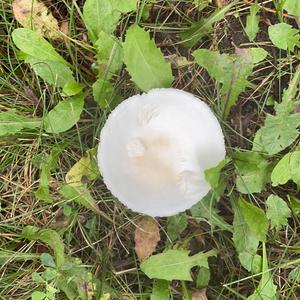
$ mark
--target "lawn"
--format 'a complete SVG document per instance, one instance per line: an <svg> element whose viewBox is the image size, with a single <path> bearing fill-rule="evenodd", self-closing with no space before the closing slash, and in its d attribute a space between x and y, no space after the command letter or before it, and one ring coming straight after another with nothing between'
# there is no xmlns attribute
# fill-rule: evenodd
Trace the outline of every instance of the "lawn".
<svg viewBox="0 0 300 300"><path fill-rule="evenodd" d="M112 300L116 299L163 300L247 299L253 300L300 299L300 193L300 148L299 143L300 109L299 94L300 72L300 0L120 0L0 0L0 299L65 300ZM125 99L154 89L171 87L191 93L210 107L220 124L225 138L226 158L202 173L211 190L188 210L169 217L152 217L130 210L106 188L97 160L101 129L112 111Z"/></svg>

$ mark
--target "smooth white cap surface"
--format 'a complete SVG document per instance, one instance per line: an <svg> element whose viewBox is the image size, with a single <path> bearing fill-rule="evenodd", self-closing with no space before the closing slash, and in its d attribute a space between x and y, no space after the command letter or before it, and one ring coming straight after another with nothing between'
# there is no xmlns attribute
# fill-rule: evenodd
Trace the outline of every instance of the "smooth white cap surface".
<svg viewBox="0 0 300 300"><path fill-rule="evenodd" d="M167 88L169 89L154 89L144 94L131 97L121 103L109 116L101 132L100 139L100 147L98 153L98 164L105 183L114 196L118 198L121 202L134 211L154 216L170 216L190 208L207 194L210 188L204 177L204 171L216 165L225 158L225 152L224 137L219 123L207 104L197 98L191 94L177 89Z"/></svg>

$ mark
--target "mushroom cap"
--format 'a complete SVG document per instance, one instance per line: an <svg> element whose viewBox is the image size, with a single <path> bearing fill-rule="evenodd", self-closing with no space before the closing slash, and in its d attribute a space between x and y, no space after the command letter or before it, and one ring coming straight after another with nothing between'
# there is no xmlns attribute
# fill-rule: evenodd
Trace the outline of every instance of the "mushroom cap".
<svg viewBox="0 0 300 300"><path fill-rule="evenodd" d="M101 132L100 139L100 147L98 153L98 163L104 182L113 195L129 208L134 211L153 216L169 216L183 211L191 207L205 196L210 191L210 186L205 179L204 171L216 165L225 158L225 150L224 137L219 122L207 104L189 93L171 88L154 89L145 94L132 96L116 107L109 116Z"/></svg>

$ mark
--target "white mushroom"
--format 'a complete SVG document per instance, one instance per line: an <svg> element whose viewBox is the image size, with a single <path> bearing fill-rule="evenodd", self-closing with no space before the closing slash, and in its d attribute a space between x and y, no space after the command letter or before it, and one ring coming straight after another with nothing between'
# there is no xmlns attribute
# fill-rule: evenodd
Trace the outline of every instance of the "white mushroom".
<svg viewBox="0 0 300 300"><path fill-rule="evenodd" d="M186 210L203 198L211 188L205 179L204 171L218 164L225 156L224 137L219 123L207 104L197 98L191 94L177 89L170 88L168 89L154 89L145 94L133 96L122 102L109 116L100 136L100 148L98 152L98 163L105 183L112 194L128 207L134 211L154 216L169 216Z"/></svg>

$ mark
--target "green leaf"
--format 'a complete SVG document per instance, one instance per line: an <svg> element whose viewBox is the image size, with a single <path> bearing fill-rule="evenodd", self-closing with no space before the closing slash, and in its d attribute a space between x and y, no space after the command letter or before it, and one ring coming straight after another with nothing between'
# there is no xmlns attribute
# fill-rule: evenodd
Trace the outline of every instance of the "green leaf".
<svg viewBox="0 0 300 300"><path fill-rule="evenodd" d="M112 36L102 31L102 32L99 33L99 37L95 44L97 62L99 63L101 71L104 72L108 68L109 72L113 73L117 72L120 68L123 62L123 49L121 43Z"/></svg>
<svg viewBox="0 0 300 300"><path fill-rule="evenodd" d="M13 111L8 111L4 112L0 112L0 136L3 136L9 134L14 134L19 132L23 130L24 129L34 129L40 127L41 123L41 120L37 118L17 114Z"/></svg>
<svg viewBox="0 0 300 300"><path fill-rule="evenodd" d="M74 300L77 298L78 294L76 291L76 285L75 288L73 282L68 282L65 278L61 278L61 276L56 282L58 288L66 295L68 300Z"/></svg>
<svg viewBox="0 0 300 300"><path fill-rule="evenodd" d="M82 184L74 185L75 186L66 184L59 191L59 192L66 200L70 200L75 201L81 205L97 213L99 213L99 209L94 199L87 188L86 185Z"/></svg>
<svg viewBox="0 0 300 300"><path fill-rule="evenodd" d="M299 30L292 27L292 26L285 23L281 23L269 26L268 31L269 37L273 44L280 49L294 51L295 47L300 45L299 40Z"/></svg>
<svg viewBox="0 0 300 300"><path fill-rule="evenodd" d="M37 228L37 227L28 225L29 226L24 227L22 230L21 237L25 239L32 240L36 237L38 230L39 232L39 228Z"/></svg>
<svg viewBox="0 0 300 300"><path fill-rule="evenodd" d="M294 269L289 273L288 278L288 280L291 282L299 283L300 281L300 269L299 267Z"/></svg>
<svg viewBox="0 0 300 300"><path fill-rule="evenodd" d="M64 244L60 236L55 230L49 229L43 229L39 230L37 227L31 226L26 226L23 230L21 236L29 240L36 240L34 241L40 240L46 244L48 244L51 249L53 250L56 261L56 267L61 268L64 263Z"/></svg>
<svg viewBox="0 0 300 300"><path fill-rule="evenodd" d="M81 184L83 176L84 177L85 177L89 180L95 180L99 175L99 171L96 158L96 148L91 149L86 151L86 156L82 157L78 162L73 165L66 175L66 182L69 184Z"/></svg>
<svg viewBox="0 0 300 300"><path fill-rule="evenodd" d="M21 28L17 28L12 33L12 38L15 44L20 50L29 55L35 58L43 60L43 61L48 60L54 62L61 63L69 66L69 63L64 60L55 50L49 42L48 42L42 37L37 33L29 29Z"/></svg>
<svg viewBox="0 0 300 300"><path fill-rule="evenodd" d="M260 130L259 128L255 134L252 146L252 151L255 152L259 152L264 153L266 152L263 146L262 141L262 132L261 127Z"/></svg>
<svg viewBox="0 0 300 300"><path fill-rule="evenodd" d="M277 287L274 285L271 273L268 268L268 265L266 251L265 243L263 243L263 249L262 270L262 276L259 284L257 288L253 294L246 299L249 300L275 300L278 298L276 297Z"/></svg>
<svg viewBox="0 0 300 300"><path fill-rule="evenodd" d="M271 155L276 154L291 145L298 136L300 132L296 129L300 124L300 114L296 113L292 114L297 104L293 101L295 97L297 92L300 79L300 66L298 66L294 75L289 85L288 89L283 92L282 101L281 103L275 105L276 115L267 115L265 122L265 126L261 128L261 140L263 148Z"/></svg>
<svg viewBox="0 0 300 300"><path fill-rule="evenodd" d="M24 61L29 64L36 74L41 77L44 81L52 85L59 87L64 87L67 83L72 82L76 82L73 76L72 71L67 65L56 61L44 60L27 55Z"/></svg>
<svg viewBox="0 0 300 300"><path fill-rule="evenodd" d="M298 214L300 213L300 203L299 199L293 196L289 196L288 199L289 197L290 206L293 213L297 215Z"/></svg>
<svg viewBox="0 0 300 300"><path fill-rule="evenodd" d="M46 284L46 286L47 296L49 300L56 300L54 294L58 292L58 290L54 288L54 287L49 284Z"/></svg>
<svg viewBox="0 0 300 300"><path fill-rule="evenodd" d="M42 275L45 280L49 282L50 281L51 281L56 278L58 274L56 270L52 268L48 268L44 271L43 275Z"/></svg>
<svg viewBox="0 0 300 300"><path fill-rule="evenodd" d="M154 40L150 40L149 32L145 31L137 25L133 25L127 30L125 42L123 46L124 48L124 59L127 69L133 80L141 90L146 91L155 88L170 87L174 78L173 77L170 64L166 62L162 53L156 46Z"/></svg>
<svg viewBox="0 0 300 300"><path fill-rule="evenodd" d="M84 265L83 266L78 258L72 259L69 258L65 264L60 272L60 276L56 278L57 287L65 293L69 299L89 300L89 296L94 295L95 287L95 282L93 281L93 277L91 273L86 269ZM102 292L105 287L104 283L101 288Z"/></svg>
<svg viewBox="0 0 300 300"><path fill-rule="evenodd" d="M60 236L55 230L49 229L41 229L38 233L36 239L40 240L45 243L49 245L49 247L53 250L56 262L56 266L60 269L63 265L65 260L64 253L64 244Z"/></svg>
<svg viewBox="0 0 300 300"><path fill-rule="evenodd" d="M217 81L221 83L224 83L226 75L225 71L227 70L228 65L231 65L233 60L226 54L220 54L219 52L206 49L199 49L195 51L194 51L192 55L193 55L197 63L198 64L203 67L208 71L209 75Z"/></svg>
<svg viewBox="0 0 300 300"><path fill-rule="evenodd" d="M238 205L240 209L246 224L248 225L249 229L259 240L264 242L266 239L266 234L269 224L268 225L268 220L263 210L245 201L244 199L240 198L238 201Z"/></svg>
<svg viewBox="0 0 300 300"><path fill-rule="evenodd" d="M200 289L207 287L209 283L211 276L210 271L209 269L204 267L200 267L200 268L197 275L196 282L196 286L199 290Z"/></svg>
<svg viewBox="0 0 300 300"><path fill-rule="evenodd" d="M152 256L142 263L141 264L141 269L150 279L154 278L168 280L182 280L191 281L190 269L195 266L202 266L208 268L208 258L212 256L216 256L216 252L213 250L206 252L207 253L200 252L192 256L188 256L189 251L183 250L167 250L166 252Z"/></svg>
<svg viewBox="0 0 300 300"><path fill-rule="evenodd" d="M50 155L47 155L41 165L41 171L40 175L39 188L34 192L35 196L38 200L42 200L47 202L49 203L53 203L53 200L50 194L49 185L49 184L51 177L51 170L55 169L57 166L56 164L59 153L60 154L64 147L62 146L57 146L52 149Z"/></svg>
<svg viewBox="0 0 300 300"><path fill-rule="evenodd" d="M267 57L268 53L267 51L262 48L256 47L258 48L249 48L251 53L252 61L253 64L256 64L262 61Z"/></svg>
<svg viewBox="0 0 300 300"><path fill-rule="evenodd" d="M264 59L267 54L266 51L260 48L250 48L244 49L236 48L237 57L235 60L226 54L220 54L217 52L204 49L199 49L193 52L193 56L195 57L197 63L206 69L210 75L219 82L223 84L220 92L222 100L221 102L224 116L226 118L229 113L231 108L235 103L240 93L242 93L250 84L247 79L248 77L252 75L252 70L255 64Z"/></svg>
<svg viewBox="0 0 300 300"><path fill-rule="evenodd" d="M197 7L195 8L199 11L201 11L208 6L211 2L210 1L212 0L192 0L192 3Z"/></svg>
<svg viewBox="0 0 300 300"><path fill-rule="evenodd" d="M11 251L3 250L5 251L0 251L0 263L3 265L7 264L8 262L19 261L30 261L28 260L34 261L38 260L40 256L39 254L31 253L24 253L15 251Z"/></svg>
<svg viewBox="0 0 300 300"><path fill-rule="evenodd" d="M256 14L258 13L260 8L259 7L257 4L254 4L250 6L250 15L247 16L246 25L245 31L250 41L253 41L255 38L259 30L259 25L260 17Z"/></svg>
<svg viewBox="0 0 300 300"><path fill-rule="evenodd" d="M267 207L267 211L266 215L270 222L271 226L271 228L276 228L274 229L279 230L283 225L287 225L288 224L288 220L287 219L291 216L291 212L288 206L285 201L281 198L275 195L270 195L267 200L266 203Z"/></svg>
<svg viewBox="0 0 300 300"><path fill-rule="evenodd" d="M239 255L239 259L241 264L245 269L253 274L257 274L257 273L261 272L262 260L261 256L256 254L254 254L254 255L247 252L241 252Z"/></svg>
<svg viewBox="0 0 300 300"><path fill-rule="evenodd" d="M230 160L231 159L225 159L221 161L216 165L216 166L206 170L204 171L206 181L208 182L213 190L217 190L219 186L220 176L221 170L227 165Z"/></svg>
<svg viewBox="0 0 300 300"><path fill-rule="evenodd" d="M167 223L167 231L168 237L172 240L170 241L175 241L186 228L188 224L188 218L186 214L184 213L180 213L182 214L175 215L168 218Z"/></svg>
<svg viewBox="0 0 300 300"><path fill-rule="evenodd" d="M300 185L300 171L299 173L300 167L300 151L295 151L291 153L290 162L291 179L296 183L299 188Z"/></svg>
<svg viewBox="0 0 300 300"><path fill-rule="evenodd" d="M291 153L288 153L277 163L273 170L271 174L271 181L273 186L276 186L287 183L291 178L290 161Z"/></svg>
<svg viewBox="0 0 300 300"><path fill-rule="evenodd" d="M283 7L290 15L292 15L300 17L300 2L297 0L285 0Z"/></svg>
<svg viewBox="0 0 300 300"><path fill-rule="evenodd" d="M210 192L206 195L206 196L191 208L190 210L193 217L200 221L204 219L208 221L208 222L212 227L216 226L222 229L223 230L232 231L232 226L225 222L218 214L218 212L219 212L215 206L216 204L216 200L214 195Z"/></svg>
<svg viewBox="0 0 300 300"><path fill-rule="evenodd" d="M230 4L220 9L215 10L215 12L211 14L208 18L204 18L199 21L195 23L188 29L181 34L181 38L183 41L184 46L190 48L201 41L203 37L213 31L213 24L223 19L224 19L226 13L230 10L233 5L235 5L235 1Z"/></svg>
<svg viewBox="0 0 300 300"><path fill-rule="evenodd" d="M108 108L112 110L114 108L120 103L121 99L116 93L115 89L114 88L110 82L101 78L99 78L93 85L92 87L93 91L93 96L95 101L100 107L100 108L104 110Z"/></svg>
<svg viewBox="0 0 300 300"><path fill-rule="evenodd" d="M44 283L44 279L36 272L34 272L30 275L32 276L32 280L37 283Z"/></svg>
<svg viewBox="0 0 300 300"><path fill-rule="evenodd" d="M250 86L250 84L247 78L252 75L253 63L252 53L250 49L242 49L236 48L237 56L233 63L228 65L225 71L226 76L224 78L224 82L220 92L221 93L222 103L221 101L224 118L227 117L233 105L235 105L239 95L246 90L246 88Z"/></svg>
<svg viewBox="0 0 300 300"><path fill-rule="evenodd" d="M86 0L83 9L83 13L84 21L91 37L92 41L95 42L98 38L101 31L103 31L109 34L114 31L122 13L126 13L136 9L136 0L126 0L128 1L120 0Z"/></svg>
<svg viewBox="0 0 300 300"><path fill-rule="evenodd" d="M288 110L289 112L293 110L294 106L294 103L289 103L295 101L295 97L299 91L298 88L300 80L300 68L299 64L298 67L297 67L294 75L290 81L288 88L283 91L282 100L282 101L284 104L284 106L282 107L278 105L277 110L278 113L284 112Z"/></svg>
<svg viewBox="0 0 300 300"><path fill-rule="evenodd" d="M45 266L55 268L56 266L56 265L52 257L49 253L42 253L40 257L41 263Z"/></svg>
<svg viewBox="0 0 300 300"><path fill-rule="evenodd" d="M67 81L65 85L63 87L63 92L64 96L70 97L71 96L77 95L77 94L81 93L84 87L84 85L80 83L73 81Z"/></svg>
<svg viewBox="0 0 300 300"><path fill-rule="evenodd" d="M271 155L277 154L279 152L283 150L292 144L294 140L298 137L299 133L297 128L300 124L300 113L290 114L290 111L288 110L279 113L278 111L283 109L287 103L283 102L276 105L275 108L277 112L276 116L272 115L267 115L264 127L262 127L261 132L262 136L261 137L264 149Z"/></svg>
<svg viewBox="0 0 300 300"><path fill-rule="evenodd" d="M153 285L153 289L150 298L150 300L169 300L170 298L170 294L169 285L168 281L162 280L155 280Z"/></svg>
<svg viewBox="0 0 300 300"><path fill-rule="evenodd" d="M71 128L79 121L83 108L85 94L80 94L75 96L74 96L60 102L48 113L44 120L44 124L46 132L51 133L58 133L66 131Z"/></svg>
<svg viewBox="0 0 300 300"><path fill-rule="evenodd" d="M235 203L233 207L234 211L234 215L233 226L234 230L233 235L233 239L235 247L238 253L241 253L246 252L250 254L255 255L257 251L258 243L259 245L259 240L253 231L250 230L250 228L246 222L241 209L238 204L237 206Z"/></svg>
<svg viewBox="0 0 300 300"><path fill-rule="evenodd" d="M236 151L233 156L234 163L237 170L237 174L236 185L239 192L247 194L261 192L264 188L267 182L269 182L270 176L270 165L263 155L258 153L249 151L250 152L246 152Z"/></svg>
<svg viewBox="0 0 300 300"><path fill-rule="evenodd" d="M41 300L45 299L46 295L45 293L37 291L36 291L32 293L31 298L33 300Z"/></svg>
<svg viewBox="0 0 300 300"><path fill-rule="evenodd" d="M233 207L234 215L233 226L234 230L233 235L233 240L235 248L239 255L240 263L241 261L242 266L250 272L252 271L253 263L254 258L257 252L259 241L255 233L251 231L244 218L241 210L239 206L233 201Z"/></svg>

